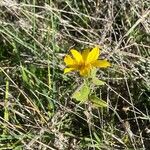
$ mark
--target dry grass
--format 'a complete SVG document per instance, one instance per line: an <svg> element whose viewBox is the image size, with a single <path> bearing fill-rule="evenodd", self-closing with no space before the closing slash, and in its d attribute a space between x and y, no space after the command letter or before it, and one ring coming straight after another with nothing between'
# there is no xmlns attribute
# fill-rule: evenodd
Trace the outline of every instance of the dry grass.
<svg viewBox="0 0 150 150"><path fill-rule="evenodd" d="M0 106L1 110L0 121L0 149L8 149L19 150L23 149L56 150L78 150L87 149L92 150L123 149L150 149L150 119L149 115L150 105L150 44L149 46L150 39L149 35L150 31L149 25L150 9L149 11L150 2L133 0L129 1L115 0L106 1L82 0L65 1L39 0L33 0L32 2L28 0L1 0L0 5ZM94 46L96 44L101 45L103 57L108 59L112 63L112 67L107 70L99 70L98 77L108 83L104 86L96 89L98 96L107 101L109 108L105 109L93 109L88 113L86 105L80 105L71 99L71 95L82 82L81 78L74 74L66 75L63 74L63 56L72 48L81 49Z"/></svg>

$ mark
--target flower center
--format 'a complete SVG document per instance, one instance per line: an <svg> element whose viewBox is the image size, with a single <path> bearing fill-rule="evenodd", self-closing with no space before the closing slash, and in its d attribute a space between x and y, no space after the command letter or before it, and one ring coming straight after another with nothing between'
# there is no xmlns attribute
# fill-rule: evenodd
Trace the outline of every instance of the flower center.
<svg viewBox="0 0 150 150"><path fill-rule="evenodd" d="M89 68L90 70L90 64L88 64L84 62L80 64L79 64L78 68L79 66L79 70L88 69Z"/></svg>

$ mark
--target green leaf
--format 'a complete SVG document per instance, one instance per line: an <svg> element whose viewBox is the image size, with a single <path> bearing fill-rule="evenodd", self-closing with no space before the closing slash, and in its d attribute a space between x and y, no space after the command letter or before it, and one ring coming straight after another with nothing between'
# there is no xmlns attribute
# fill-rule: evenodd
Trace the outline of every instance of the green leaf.
<svg viewBox="0 0 150 150"><path fill-rule="evenodd" d="M88 100L89 92L90 94L90 89L87 85L83 84L80 89L75 91L73 94L72 98L76 99L77 101L84 102Z"/></svg>
<svg viewBox="0 0 150 150"><path fill-rule="evenodd" d="M104 81L100 80L96 77L94 77L93 76L92 81L95 85L104 85L106 83Z"/></svg>
<svg viewBox="0 0 150 150"><path fill-rule="evenodd" d="M91 78L95 78L96 77L97 69L95 68L94 67L91 71L90 76Z"/></svg>
<svg viewBox="0 0 150 150"><path fill-rule="evenodd" d="M94 95L92 95L91 97L90 95L90 100L93 104L93 106L102 108L103 107L108 107L107 103L103 100Z"/></svg>

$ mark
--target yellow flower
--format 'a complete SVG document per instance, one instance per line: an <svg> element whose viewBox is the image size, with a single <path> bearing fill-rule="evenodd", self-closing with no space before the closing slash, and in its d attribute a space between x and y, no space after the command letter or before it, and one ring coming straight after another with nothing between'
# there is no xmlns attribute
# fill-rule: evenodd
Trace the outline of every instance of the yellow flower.
<svg viewBox="0 0 150 150"><path fill-rule="evenodd" d="M95 47L90 51L89 49L84 50L82 53L81 53L74 49L71 49L70 51L73 57L69 56L71 55L66 55L64 59L65 65L66 63L67 68L64 69L64 73L67 73L73 71L79 71L79 72L81 76L85 76L88 75L93 67L105 68L110 66L110 64L106 59L102 60L98 60L99 54L100 56L100 51L98 46L97 46Z"/></svg>

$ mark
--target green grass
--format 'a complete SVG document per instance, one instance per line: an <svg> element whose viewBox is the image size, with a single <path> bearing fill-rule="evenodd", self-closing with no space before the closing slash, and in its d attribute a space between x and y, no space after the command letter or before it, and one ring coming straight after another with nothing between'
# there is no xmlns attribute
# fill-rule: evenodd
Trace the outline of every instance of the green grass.
<svg viewBox="0 0 150 150"><path fill-rule="evenodd" d="M24 149L55 150L92 150L125 149L133 149L137 150L142 149L150 149L150 119L149 115L150 111L150 35L149 20L150 9L149 11L150 2L146 1L122 1L117 0L113 1L65 0L35 0L31 1L27 0L22 0L19 2L16 0L1 0L0 3L0 134L0 149L7 149L20 150ZM97 44L101 46L102 50L102 57L107 59L113 64L110 68L98 71L98 78L106 82L106 84L95 89L97 96L101 98L107 102L109 108L93 108L88 112L88 105L84 104L79 105L78 102L71 98L73 93L84 81L75 73L63 75L64 64L63 59L71 48L81 50L85 48L92 47Z"/></svg>

